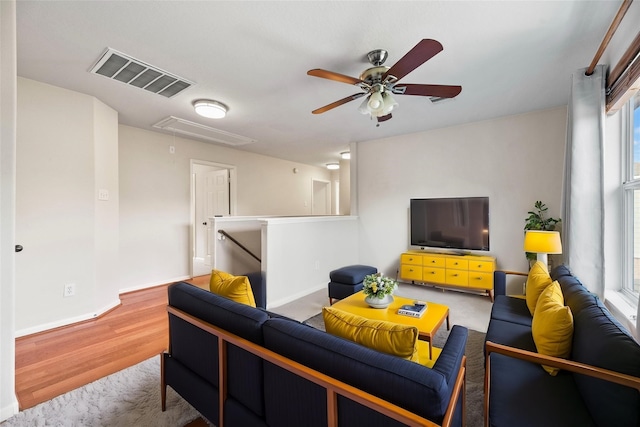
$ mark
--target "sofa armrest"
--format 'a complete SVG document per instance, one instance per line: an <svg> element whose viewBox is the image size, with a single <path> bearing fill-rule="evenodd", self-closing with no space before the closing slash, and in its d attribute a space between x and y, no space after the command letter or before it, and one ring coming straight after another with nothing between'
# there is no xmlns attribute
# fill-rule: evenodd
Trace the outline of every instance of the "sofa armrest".
<svg viewBox="0 0 640 427"><path fill-rule="evenodd" d="M490 380L491 354L496 353L534 363L555 367L575 373L593 377L636 389L640 392L640 378L590 365L561 358L544 355L537 353L487 341L485 344L485 398L484 413L485 426L489 425L489 400L491 388Z"/></svg>
<svg viewBox="0 0 640 427"><path fill-rule="evenodd" d="M468 328L458 325L454 325L451 330L444 346L433 367L433 370L440 372L445 376L447 383L451 386L454 381L460 369L462 359L465 354L465 349L468 336Z"/></svg>
<svg viewBox="0 0 640 427"><path fill-rule="evenodd" d="M262 273L261 271L244 274L249 280L256 304L256 306L265 309L266 307L266 284Z"/></svg>
<svg viewBox="0 0 640 427"><path fill-rule="evenodd" d="M506 295L506 281L507 275L528 276L528 273L516 272L517 271L495 270L494 273L494 293L497 297L497 295Z"/></svg>
<svg viewBox="0 0 640 427"><path fill-rule="evenodd" d="M487 341L485 345L487 357L487 367L485 374L489 369L490 357L491 353L497 353L535 363L543 364L576 373L594 377L640 390L640 378L629 375L566 359L541 354L508 346Z"/></svg>
<svg viewBox="0 0 640 427"><path fill-rule="evenodd" d="M465 413L465 401L466 371L466 359L465 352L468 335L468 329L458 325L454 325L451 330L449 335L440 355L433 366L433 370L442 373L445 377L448 386L450 398L449 402L442 425L443 427L452 425L454 418L461 417L464 425ZM460 411L457 416L458 409Z"/></svg>

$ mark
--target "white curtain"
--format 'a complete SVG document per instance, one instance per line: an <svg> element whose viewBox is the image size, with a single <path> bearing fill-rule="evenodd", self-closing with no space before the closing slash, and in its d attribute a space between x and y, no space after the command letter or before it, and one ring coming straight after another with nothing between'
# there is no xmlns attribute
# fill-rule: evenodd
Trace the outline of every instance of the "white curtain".
<svg viewBox="0 0 640 427"><path fill-rule="evenodd" d="M587 288L604 300L604 207L603 186L605 95L605 79L606 70L604 65L598 65L591 76L585 75L586 68L576 71L573 75L568 107L567 140L566 146L562 212L563 256L565 263Z"/></svg>

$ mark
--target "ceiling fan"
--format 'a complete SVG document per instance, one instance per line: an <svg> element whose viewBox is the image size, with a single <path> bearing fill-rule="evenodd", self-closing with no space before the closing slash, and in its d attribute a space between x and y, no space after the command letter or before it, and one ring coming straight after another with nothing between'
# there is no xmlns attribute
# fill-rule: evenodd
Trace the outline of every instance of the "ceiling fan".
<svg viewBox="0 0 640 427"><path fill-rule="evenodd" d="M452 98L458 95L462 90L461 86L398 83L402 78L443 50L443 46L438 41L430 39L423 39L390 68L383 65L388 56L388 51L380 49L371 51L367 55L368 60L373 66L365 71L357 78L321 69L313 69L307 72L308 75L359 86L364 91L349 96L312 111L313 114L320 114L351 101L367 96L359 108L360 112L376 118L379 123L392 118L391 112L398 104L390 94L426 96L431 99Z"/></svg>

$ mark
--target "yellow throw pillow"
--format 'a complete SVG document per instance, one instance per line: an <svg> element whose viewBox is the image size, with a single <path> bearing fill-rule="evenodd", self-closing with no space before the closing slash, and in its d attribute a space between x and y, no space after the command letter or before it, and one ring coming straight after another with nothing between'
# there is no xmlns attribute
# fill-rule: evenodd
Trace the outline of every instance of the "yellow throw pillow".
<svg viewBox="0 0 640 427"><path fill-rule="evenodd" d="M550 285L552 281L546 265L540 261L536 261L529 272L526 284L525 293L527 306L532 316L534 315L536 304L540 295L548 285Z"/></svg>
<svg viewBox="0 0 640 427"><path fill-rule="evenodd" d="M560 286L556 280L541 293L538 300L532 322L532 331L533 337L538 353L550 356L565 358L569 357L571 352L573 329L573 317L570 308L564 305L564 299ZM559 372L558 368L543 365L544 370L554 376Z"/></svg>
<svg viewBox="0 0 640 427"><path fill-rule="evenodd" d="M372 320L356 315L344 312L331 307L323 307L323 317L326 331L333 335L341 337L381 352L397 356L419 363L417 342L418 340L418 329L413 326L402 325L386 321Z"/></svg>
<svg viewBox="0 0 640 427"><path fill-rule="evenodd" d="M246 276L234 276L228 273L217 270L212 270L210 281L210 291L214 293L240 303L255 307L256 307L255 300L249 280Z"/></svg>

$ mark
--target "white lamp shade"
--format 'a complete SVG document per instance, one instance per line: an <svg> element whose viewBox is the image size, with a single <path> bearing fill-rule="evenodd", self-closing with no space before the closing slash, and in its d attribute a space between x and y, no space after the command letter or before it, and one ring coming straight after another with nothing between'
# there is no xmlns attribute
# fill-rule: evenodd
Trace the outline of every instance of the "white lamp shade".
<svg viewBox="0 0 640 427"><path fill-rule="evenodd" d="M329 163L326 165L327 169L332 170L338 170L340 168L339 163Z"/></svg>
<svg viewBox="0 0 640 427"><path fill-rule="evenodd" d="M360 105L358 109L359 110L361 114L370 114L370 112L368 107L369 97L371 96L367 96L364 100Z"/></svg>
<svg viewBox="0 0 640 427"><path fill-rule="evenodd" d="M389 92L385 92L383 96L384 106L382 111L382 115L386 115L392 112L392 111L398 104Z"/></svg>
<svg viewBox="0 0 640 427"><path fill-rule="evenodd" d="M559 231L526 230L525 235L523 247L524 251L541 254L558 254L562 253L562 248Z"/></svg>
<svg viewBox="0 0 640 427"><path fill-rule="evenodd" d="M375 113L382 112L384 105L384 101L381 92L373 92L370 96L367 105L371 114L375 115Z"/></svg>

